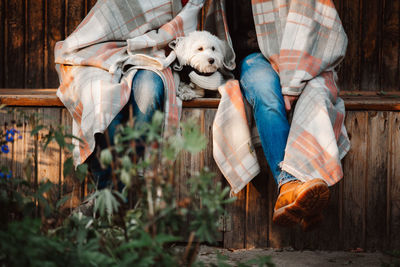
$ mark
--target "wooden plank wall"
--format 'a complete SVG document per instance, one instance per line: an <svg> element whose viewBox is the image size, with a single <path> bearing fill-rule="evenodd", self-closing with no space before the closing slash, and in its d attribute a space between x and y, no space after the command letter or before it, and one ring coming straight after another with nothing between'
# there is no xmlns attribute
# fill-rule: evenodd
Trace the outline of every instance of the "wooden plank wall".
<svg viewBox="0 0 400 267"><path fill-rule="evenodd" d="M37 0L33 1L25 0L0 0L0 65L0 88L58 88L58 80L54 67L54 46L57 41L64 39L72 32L97 0ZM341 89L349 91L400 91L399 42L400 25L399 27L400 1L352 0L334 0L348 36L349 42L347 56L339 70L339 81ZM230 29L238 57L242 59L247 43L243 41L243 36L248 36L243 31L243 26L252 24L250 4L249 0L226 1Z"/></svg>
<svg viewBox="0 0 400 267"><path fill-rule="evenodd" d="M56 42L65 39L78 25L87 13L94 5L97 0L36 0L32 1L26 0L0 0L0 88L58 88L58 78L54 66L54 47Z"/></svg>
<svg viewBox="0 0 400 267"><path fill-rule="evenodd" d="M299 228L287 229L272 224L273 208L277 194L276 185L268 168L261 148L256 148L262 171L248 186L236 195L238 199L235 203L227 207L226 228L219 239L226 248L281 247L289 246L299 249L312 249L335 250L361 248L371 250L399 249L400 243L400 112L351 111L347 113L346 124L353 147L343 161L344 179L331 188L331 197L328 208L324 212L325 219L319 229L305 234ZM71 194L76 197L83 195L79 183L73 177L63 178L62 173L62 163L67 155L52 144L45 152L29 134L32 127L26 120L19 129L22 133L24 139L19 139L13 144L9 154L1 154L0 165L5 164L12 167L13 173L17 176L23 175L23 166L26 154L33 158L32 166L35 171L30 179L41 181L49 180L60 185L53 192L60 195ZM206 150L195 155L182 154L176 163L177 174L175 178L179 185L177 189L179 199L184 199L189 189L186 184L191 175L207 166L216 174L215 182L220 181L227 185L225 180L219 171L212 157L212 142L209 141ZM188 108L183 111L182 120L195 119L205 135L212 141L212 123L216 109L192 109ZM27 114L38 113L43 114L48 123L53 125L58 124L71 125L72 121L67 111L60 108L23 108ZM14 114L0 113L0 126L17 118ZM43 133L39 133L39 142ZM51 117L45 115L51 113Z"/></svg>

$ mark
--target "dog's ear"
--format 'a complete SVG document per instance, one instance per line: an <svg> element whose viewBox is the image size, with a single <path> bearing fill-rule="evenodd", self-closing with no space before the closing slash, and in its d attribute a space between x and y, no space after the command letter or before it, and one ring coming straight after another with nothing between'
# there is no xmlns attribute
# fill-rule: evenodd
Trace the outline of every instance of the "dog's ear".
<svg viewBox="0 0 400 267"><path fill-rule="evenodd" d="M177 37L176 39L172 41L168 44L171 49L175 50L177 45L183 38L184 37Z"/></svg>
<svg viewBox="0 0 400 267"><path fill-rule="evenodd" d="M177 56L178 61L174 64L173 69L177 71L183 70L182 69L184 64L185 65L187 63L184 56L185 50L186 50L185 37L177 37L177 38L169 43L169 47L174 50Z"/></svg>
<svg viewBox="0 0 400 267"><path fill-rule="evenodd" d="M235 55L231 46L229 45L227 41L223 40L219 40L219 45L224 57L223 61L223 65L226 69L231 70L235 69L236 66L235 61Z"/></svg>

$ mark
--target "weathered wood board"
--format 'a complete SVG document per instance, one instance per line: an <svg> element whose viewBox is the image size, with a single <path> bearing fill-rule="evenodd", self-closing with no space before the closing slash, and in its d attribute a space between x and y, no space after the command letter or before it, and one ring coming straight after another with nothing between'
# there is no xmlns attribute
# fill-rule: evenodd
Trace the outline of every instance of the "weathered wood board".
<svg viewBox="0 0 400 267"><path fill-rule="evenodd" d="M351 140L352 149L350 150L343 163L345 178L342 182L343 184L343 236L347 237L343 242L344 248L348 248L365 247L366 219L365 220L366 206L366 180L367 174L366 170L367 162L367 150L368 112L359 112L357 113L347 113L346 124ZM358 163L355 167L354 163Z"/></svg>
<svg viewBox="0 0 400 267"><path fill-rule="evenodd" d="M0 1L0 48L0 55L5 55L5 48L6 50L5 43L5 5L3 1ZM6 69L2 68L0 70L0 87L2 87L2 89L5 85L5 70ZM0 62L1 66L4 66L5 64L5 58L4 56L0 56Z"/></svg>
<svg viewBox="0 0 400 267"><path fill-rule="evenodd" d="M25 87L30 88L44 87L44 68L46 67L44 54L46 43L44 39L46 26L43 18L45 17L44 0L36 0L34 1L26 1L25 10L26 17L25 26L25 36L23 39L26 53L24 65L25 69ZM16 72L18 76L20 73Z"/></svg>
<svg viewBox="0 0 400 267"><path fill-rule="evenodd" d="M387 214L387 225L386 227L387 235L389 238L390 243L387 249L394 248L400 248L400 113L389 113L389 148L388 153L389 153L388 176L387 187L388 185Z"/></svg>

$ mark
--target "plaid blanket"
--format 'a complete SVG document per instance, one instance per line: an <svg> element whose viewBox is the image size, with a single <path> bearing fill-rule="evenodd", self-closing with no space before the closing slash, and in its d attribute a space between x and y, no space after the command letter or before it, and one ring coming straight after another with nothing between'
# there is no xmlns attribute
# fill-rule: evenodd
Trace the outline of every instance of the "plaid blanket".
<svg viewBox="0 0 400 267"><path fill-rule="evenodd" d="M315 178L321 178L326 181L328 185L332 185L339 181L343 176L341 165L341 160L351 147L344 124L345 110L343 100L338 97L338 89L334 77L334 69L340 62L344 56L347 45L347 38L332 0L252 0L252 8L259 47L264 56L268 59L279 75L282 87L282 93L289 95L300 95L295 108L284 159L281 164L281 168L303 181ZM231 185L233 192L237 193L259 172L259 168L250 139L250 131L245 129L247 122L244 116L244 106L238 82L231 82L219 88L222 97L220 107L217 112L213 127L214 139L214 158Z"/></svg>
<svg viewBox="0 0 400 267"><path fill-rule="evenodd" d="M168 67L175 58L175 52L168 53L168 43L178 37L186 34L197 29L200 15L207 26L213 33L230 42L224 17L217 11L223 9L223 4L221 0L191 0L182 8L181 0L99 0L82 22L67 39L56 44L55 53L56 68L60 79L60 85L57 95L71 114L73 118L73 134L80 138L83 142L74 141L75 147L73 154L75 166L84 162L94 149L95 145L94 134L103 132L128 101L130 96L132 79L138 69L148 69L158 73L163 80L165 89L165 98L164 109L165 114L164 133L169 134L178 127L181 107L181 102L176 96L175 87L179 80L172 70ZM226 55L225 62L226 68L234 68L234 55L233 50Z"/></svg>

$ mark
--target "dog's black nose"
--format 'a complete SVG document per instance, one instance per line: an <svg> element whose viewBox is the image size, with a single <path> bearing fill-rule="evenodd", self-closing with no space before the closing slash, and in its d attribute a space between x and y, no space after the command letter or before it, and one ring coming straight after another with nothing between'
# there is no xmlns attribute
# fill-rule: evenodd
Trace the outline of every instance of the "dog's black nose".
<svg viewBox="0 0 400 267"><path fill-rule="evenodd" d="M209 64L212 64L216 61L212 58L209 58L208 60Z"/></svg>

